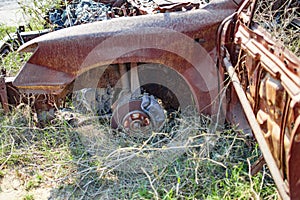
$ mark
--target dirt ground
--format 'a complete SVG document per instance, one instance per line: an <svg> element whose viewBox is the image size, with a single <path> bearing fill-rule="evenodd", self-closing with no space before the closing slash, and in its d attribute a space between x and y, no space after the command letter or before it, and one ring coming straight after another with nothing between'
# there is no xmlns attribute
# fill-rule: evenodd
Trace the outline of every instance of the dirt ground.
<svg viewBox="0 0 300 200"><path fill-rule="evenodd" d="M24 25L25 23L25 16L22 14L21 9L17 2L17 0L1 0L0 3L0 24L4 24L6 25L13 26Z"/></svg>
<svg viewBox="0 0 300 200"><path fill-rule="evenodd" d="M52 188L37 188L32 191L28 192L24 186L24 184L20 178L16 177L16 175L12 173L11 174L7 174L1 179L0 186L0 191L1 189L0 195L0 199L3 200L20 200L26 198L26 196L28 196L32 195L33 199L45 200L49 199L50 195L50 192Z"/></svg>
<svg viewBox="0 0 300 200"><path fill-rule="evenodd" d="M52 188L38 188L32 193L28 193L24 187L22 181L22 180L17 177L12 173L13 174L7 174L1 179L0 184L0 199L3 200L9 199L10 200L17 200L22 199L28 195L33 195L34 199L38 199L42 200L45 199L49 199L50 195L50 192ZM10 26L16 26L25 24L25 16L21 13L21 9L17 2L17 0L1 0L0 3L0 25L2 24Z"/></svg>

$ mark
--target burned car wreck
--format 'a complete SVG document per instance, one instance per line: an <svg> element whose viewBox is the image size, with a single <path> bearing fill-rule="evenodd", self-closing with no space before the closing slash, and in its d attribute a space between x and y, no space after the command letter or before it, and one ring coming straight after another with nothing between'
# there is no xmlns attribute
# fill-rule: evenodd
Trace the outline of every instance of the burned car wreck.
<svg viewBox="0 0 300 200"><path fill-rule="evenodd" d="M99 115L109 115L111 119L111 126L116 129L121 129L130 134L141 134L151 131L159 131L168 117L167 113L177 109L182 112L191 105L197 108L198 112L216 116L218 123L222 123L222 119L239 125L245 129L250 126L264 156L253 168L254 173L265 161L269 167L282 199L296 199L300 196L299 189L300 173L299 120L299 94L300 90L299 75L300 59L274 39L262 26L254 15L262 4L257 0L236 1L232 0L223 0L202 4L179 3L170 5L161 1L159 14L123 17L64 28L31 40L20 47L19 51L34 53L15 77L1 77L0 97L3 109L9 111L9 106L23 102L22 96L27 96L35 111L42 118L52 114L58 107L64 107L66 99L71 94L76 94L74 100L81 108ZM291 1L295 7L299 7L299 1Z"/></svg>

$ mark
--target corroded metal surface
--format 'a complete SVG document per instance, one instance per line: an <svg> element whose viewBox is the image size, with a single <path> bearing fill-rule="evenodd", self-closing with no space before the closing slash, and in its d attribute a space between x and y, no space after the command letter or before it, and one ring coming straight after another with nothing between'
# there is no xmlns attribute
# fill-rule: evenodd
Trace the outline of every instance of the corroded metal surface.
<svg viewBox="0 0 300 200"><path fill-rule="evenodd" d="M250 125L261 148L260 148L269 166L269 168L277 186L280 194L283 199L288 199L288 196L286 191L285 190L284 186L284 182L281 176L280 172L276 166L276 161L272 155L271 151L268 144L265 139L263 134L253 112L245 112L245 116L246 115ZM251 106L244 92L241 84L238 78L238 76L234 68L229 61L225 57L224 61L224 65L225 65L233 84L244 110L251 110Z"/></svg>
<svg viewBox="0 0 300 200"><path fill-rule="evenodd" d="M182 99L169 98L163 99L165 95L165 88L159 92L157 87L147 88L147 83L153 83L154 77L148 77L149 69L156 77L160 76L165 77L164 70L158 67L163 66L172 70L184 81L185 87L191 92L199 111L214 115L217 111L210 107L212 102L217 98L219 90L218 75L215 69L215 65L217 58L215 50L217 45L220 73L224 75L227 69L234 83L234 87L230 86L227 91L227 120L237 122L243 127L249 125L243 115L245 114L259 144L283 199L297 199L300 195L300 138L300 60L281 45L273 41L271 36L256 24L251 21L256 0L245 0L239 10L234 13L237 6L236 1L224 0L207 5L202 9L185 12L168 13L127 18L116 19L68 28L34 39L21 47L19 51L30 51L35 53L23 67L13 83L23 94L35 94L34 107L39 113L46 110L50 110L56 105L60 105L69 92L86 88L98 87L117 86L119 82L123 90L134 90L140 87L140 76L144 81L146 90L154 93L166 103L176 105L173 109L178 108ZM118 127L120 124L129 129L130 123L133 129L137 127L149 127L151 122L149 115L141 107L141 100L134 103L126 102L120 122L112 121L113 126ZM1 87L1 102L4 109L8 110L6 106L8 101L5 88ZM217 30L222 20L230 14L233 14L221 24L218 35ZM139 66L146 63L154 66L143 69ZM255 170L263 164L261 159ZM132 86L127 82L132 80ZM130 68L136 70L130 72ZM224 77L220 77L220 83ZM158 69L155 73L153 69Z"/></svg>
<svg viewBox="0 0 300 200"><path fill-rule="evenodd" d="M148 94L144 94L141 98L131 100L122 105L120 105L116 108L114 112L111 120L111 124L112 128L117 129L121 129L130 135L138 135L139 137L143 137L148 138L152 131L160 131L166 119L163 108L161 106L153 96L149 96Z"/></svg>
<svg viewBox="0 0 300 200"><path fill-rule="evenodd" d="M43 36L33 40L21 47L20 51L34 51L33 55L20 71L13 84L19 88L22 92L29 93L44 93L59 94L81 74L94 68L100 66L107 66L113 64L138 62L163 64L173 69L183 76L193 90L199 110L207 109L211 112L207 107L216 96L218 92L217 79L217 74L211 70L215 64L214 49L215 45L217 28L220 22L227 16L234 12L237 6L233 1L225 0L215 3L211 3L202 9L184 12L178 12L116 19L72 27L57 31ZM207 63L207 51L211 56ZM195 46L194 40L200 43L200 45ZM208 85L204 79L210 79ZM185 43L188 40L190 44Z"/></svg>
<svg viewBox="0 0 300 200"><path fill-rule="evenodd" d="M0 101L2 105L3 110L6 112L10 111L9 110L8 103L7 91L6 87L5 78L2 76L0 76Z"/></svg>
<svg viewBox="0 0 300 200"><path fill-rule="evenodd" d="M220 56L225 57L228 61L223 64L227 67L231 65L236 67L230 69L238 76L234 80L235 88L242 104L247 104L249 101L249 107L246 112L247 117L253 131L276 183L279 191L283 199L298 199L300 195L300 175L299 171L300 167L299 129L300 83L300 59L287 50L278 42L276 43L266 31L254 23L249 23L251 19L251 12L244 12L254 9L246 9L252 7L255 1L250 0L245 2L239 13L228 20L223 32L222 38L223 44L220 48ZM254 119L248 117L253 112ZM236 84L240 81L240 87ZM230 104L236 104L231 101ZM244 94L245 98L241 98Z"/></svg>

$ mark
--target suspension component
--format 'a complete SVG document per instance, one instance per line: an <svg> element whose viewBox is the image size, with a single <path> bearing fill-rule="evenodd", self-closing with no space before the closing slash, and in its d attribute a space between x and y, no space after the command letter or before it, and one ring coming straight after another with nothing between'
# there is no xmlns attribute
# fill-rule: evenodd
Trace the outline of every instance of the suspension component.
<svg viewBox="0 0 300 200"><path fill-rule="evenodd" d="M166 119L165 115L164 110L158 102L153 96L149 96L148 94L144 94L141 98L128 100L130 101L117 106L113 113L111 124L112 128L117 129L121 129L128 134L133 135L146 136L148 132L155 131L160 131L163 126Z"/></svg>

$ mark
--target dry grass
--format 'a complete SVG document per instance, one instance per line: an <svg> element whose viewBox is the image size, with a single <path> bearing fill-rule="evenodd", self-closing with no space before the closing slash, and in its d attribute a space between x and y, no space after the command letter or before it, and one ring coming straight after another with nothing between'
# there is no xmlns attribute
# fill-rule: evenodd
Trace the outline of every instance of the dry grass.
<svg viewBox="0 0 300 200"><path fill-rule="evenodd" d="M276 0L278 1L270 0L258 0L257 7L256 11L254 15L254 20L258 22L262 26L271 33L271 35L281 42L289 49L299 57L300 55L300 29L299 25L300 21L300 5L299 1L295 0L288 0L284 1ZM294 24L298 21L298 26Z"/></svg>
<svg viewBox="0 0 300 200"><path fill-rule="evenodd" d="M211 121L208 117L195 115L181 119L176 119L181 122L172 127L172 138L168 134L170 133L154 133L148 138L140 143L135 140L130 140L131 144L124 145L124 141L129 140L116 135L109 134L109 140L105 139L108 143L99 142L93 138L93 141L98 145L86 145L87 149L93 151L102 165L98 169L101 175L114 180L104 189L98 190L99 194L103 195L109 199L113 197L117 199L139 199L143 198L148 199L169 199L173 198L178 199L184 198L191 199L222 198L222 199L243 198L254 198L258 197L273 198L277 196L270 196L269 189L263 188L264 184L269 185L270 178L265 184L262 177L253 178L248 172L248 162L255 160L259 154L251 138L245 138L241 132L230 127L224 128L221 132L213 133L208 132ZM160 147L155 147L159 142L166 143ZM155 143L151 142L158 134L161 138L156 138ZM169 142L165 142L166 138L169 138ZM103 135L98 136L103 139ZM263 190L267 190L267 195ZM83 131L83 137L86 137ZM99 149L95 146L99 145Z"/></svg>
<svg viewBox="0 0 300 200"><path fill-rule="evenodd" d="M274 184L266 168L256 176L252 177L249 173L249 165L261 154L252 138L245 137L241 131L231 127L223 127L222 131L214 133L208 133L211 121L207 116L193 116L176 119L171 128L172 132L153 133L146 137L137 139L129 137L121 133L116 133L109 128L107 122L96 120L86 120L88 116L83 116L73 112L57 112L57 118L44 128L38 128L28 108L18 109L8 116L0 116L1 132L0 136L1 146L1 157L0 157L2 180L9 175L20 181L20 187L24 192L24 196L33 194L33 198L38 199L35 192L38 188L49 188L49 199L230 199L234 198L273 199L278 197Z"/></svg>

